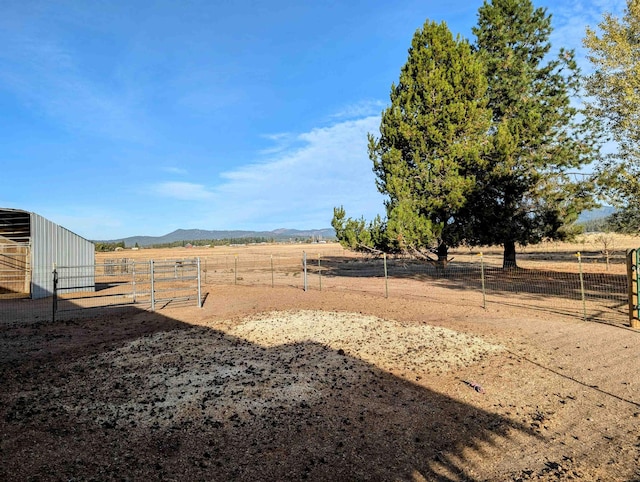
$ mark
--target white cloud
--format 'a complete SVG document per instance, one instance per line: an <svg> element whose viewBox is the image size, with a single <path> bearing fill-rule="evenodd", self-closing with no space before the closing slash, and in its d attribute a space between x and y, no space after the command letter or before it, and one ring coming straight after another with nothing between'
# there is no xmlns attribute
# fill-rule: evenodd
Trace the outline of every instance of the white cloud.
<svg viewBox="0 0 640 482"><path fill-rule="evenodd" d="M171 174L186 175L189 173L186 169L182 168L167 166L168 167L164 167L160 170Z"/></svg>
<svg viewBox="0 0 640 482"><path fill-rule="evenodd" d="M265 134L260 137L268 140L272 142L272 146L271 146L262 150L258 153L264 156L272 156L283 152L295 145L298 139L296 135L291 133L277 133L273 134Z"/></svg>
<svg viewBox="0 0 640 482"><path fill-rule="evenodd" d="M383 199L376 189L372 165L367 153L367 132L377 133L380 120L376 115L356 120L337 123L329 127L317 128L293 137L296 143L302 146L284 150L266 161L252 163L221 174L222 182L214 187L185 183L164 183L156 186L155 191L181 199L208 201L192 207L198 214L187 221L189 225L207 229L275 229L280 227L301 228L322 228L330 225L334 207L343 205L350 216L372 218L383 210Z"/></svg>
<svg viewBox="0 0 640 482"><path fill-rule="evenodd" d="M380 114L387 104L385 102L378 100L365 100L347 106L340 111L332 115L331 118L338 119L353 119L376 115Z"/></svg>
<svg viewBox="0 0 640 482"><path fill-rule="evenodd" d="M187 182L162 182L151 187L151 192L162 197L166 197L186 201L198 201L210 199L214 197L214 193L208 190L205 185Z"/></svg>

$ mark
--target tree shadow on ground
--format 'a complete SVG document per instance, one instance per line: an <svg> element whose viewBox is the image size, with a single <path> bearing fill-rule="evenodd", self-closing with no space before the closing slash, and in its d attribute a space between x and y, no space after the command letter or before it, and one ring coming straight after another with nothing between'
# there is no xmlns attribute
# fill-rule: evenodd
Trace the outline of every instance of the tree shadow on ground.
<svg viewBox="0 0 640 482"><path fill-rule="evenodd" d="M153 480L420 480L473 480L469 453L479 454L502 438L508 439L518 433L536 437L530 428L397 377L359 359L312 341L268 347L213 329L188 325L157 313L132 310L86 319L0 327L0 378L4 382L0 402L1 480L120 479Z"/></svg>
<svg viewBox="0 0 640 482"><path fill-rule="evenodd" d="M542 251L520 252L517 255L519 261L542 261L557 262L576 263L577 260L576 255L579 250L583 262L590 263L605 264L607 257L602 250L594 249L580 249L576 251L572 250L557 251L553 250ZM625 250L609 250L609 260L611 264L626 264Z"/></svg>

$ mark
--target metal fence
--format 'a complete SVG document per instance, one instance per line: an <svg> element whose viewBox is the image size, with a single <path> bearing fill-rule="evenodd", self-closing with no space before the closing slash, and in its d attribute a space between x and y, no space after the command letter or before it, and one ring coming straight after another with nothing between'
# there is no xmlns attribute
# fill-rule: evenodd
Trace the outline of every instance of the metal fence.
<svg viewBox="0 0 640 482"><path fill-rule="evenodd" d="M612 257L605 262L598 256L577 256L573 253L561 262L522 262L519 269L502 269L500 256L468 255L442 266L419 260L401 257L381 258L347 256L340 254L333 256L308 254L304 252L298 257L265 255L209 256L202 259L203 279L207 284L269 286L286 286L306 290L354 291L381 296L408 299L428 299L438 303L488 307L501 305L530 309L542 316L546 314L568 315L586 320L628 325L628 281L623 256Z"/></svg>
<svg viewBox="0 0 640 482"><path fill-rule="evenodd" d="M202 304L203 292L217 285L234 285L288 287L303 290L354 291L382 297L427 300L434 303L434 311L447 304L498 309L502 306L524 308L541 317L549 315L564 315L582 319L628 326L628 279L624 256L607 258L606 263L597 255L577 257L575 253L563 255L562 259L522 258L519 269L501 269L501 256L457 255L455 260L443 266L404 257L376 258L357 256L343 251L313 255L302 251L298 256L253 254L249 255L216 255L184 260L136 260L124 258L106 259L94 266L56 267L58 291L55 296L42 300L0 298L0 321L13 321L21 319L43 320L92 307L134 306L152 310L182 302ZM89 267L93 269L93 289L79 293L66 293L86 282Z"/></svg>
<svg viewBox="0 0 640 482"><path fill-rule="evenodd" d="M67 316L73 311L75 315L90 308L118 308L134 307L153 311L173 304L188 303L202 304L201 272L199 259L161 260L136 261L124 258L107 260L102 263L79 266L57 266L49 270L52 281L53 291L48 298L36 300L29 299L27 294L14 293L0 297L0 321L4 322L54 319Z"/></svg>

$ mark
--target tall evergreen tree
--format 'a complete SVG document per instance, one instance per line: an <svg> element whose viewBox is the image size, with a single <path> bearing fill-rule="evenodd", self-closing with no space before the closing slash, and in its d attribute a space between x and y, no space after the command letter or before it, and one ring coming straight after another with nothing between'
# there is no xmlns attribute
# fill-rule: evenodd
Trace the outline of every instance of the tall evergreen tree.
<svg viewBox="0 0 640 482"><path fill-rule="evenodd" d="M617 152L607 156L597 169L598 181L605 191L607 199L621 209L610 220L617 230L636 233L640 231L640 206L638 202L640 193L640 0L628 0L626 9L622 18L617 18L607 13L599 26L600 35L588 27L584 44L590 51L589 59L595 70L587 79L585 86L590 98L588 113L600 120L618 146Z"/></svg>
<svg viewBox="0 0 640 482"><path fill-rule="evenodd" d="M590 125L579 123L578 109L571 104L571 98L578 95L580 74L572 52L561 49L557 59L546 61L550 49L551 17L544 8L534 8L530 0L485 0L479 11L478 25L472 30L477 37L476 50L484 62L488 84L488 105L492 112L491 144L485 169L476 173L477 189L470 204L474 208L466 217L471 220L465 236L474 244L499 244L504 246L504 267L516 267L516 243L524 244L535 243L544 238L563 239L569 232L567 227L591 201L588 185L571 180L568 172L590 162L595 152L593 143L585 132Z"/></svg>
<svg viewBox="0 0 640 482"><path fill-rule="evenodd" d="M445 23L438 24L428 21L414 35L406 64L402 67L398 84L392 85L390 97L391 104L382 114L379 138L369 135L369 156L373 162L379 191L389 197L385 202L387 217L385 228L387 248L426 257L435 249L441 262L447 259L449 247L457 246L462 240L462 222L459 215L476 183L473 173L481 169L483 161L482 152L490 122L490 113L486 107L486 81L481 63L475 56L468 42L452 35Z"/></svg>

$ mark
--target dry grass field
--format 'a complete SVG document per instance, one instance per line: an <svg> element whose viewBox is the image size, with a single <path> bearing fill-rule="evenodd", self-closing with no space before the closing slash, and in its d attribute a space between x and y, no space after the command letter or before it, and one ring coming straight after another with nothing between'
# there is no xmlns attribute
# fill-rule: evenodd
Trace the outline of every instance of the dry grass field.
<svg viewBox="0 0 640 482"><path fill-rule="evenodd" d="M611 263L608 269L621 273L625 271L623 260L626 250L640 247L640 236L599 233L592 233L579 236L572 242L544 242L518 248L518 263L522 268L566 269L575 270L577 252L581 253L586 271L600 272L607 270L606 251L610 253ZM102 262L106 259L120 258L124 257L136 260L150 260L177 259L199 257L203 260L209 258L225 258L232 264L234 259L262 261L272 256L276 259L293 259L300 260L304 251L310 259L337 257L361 259L367 255L354 253L341 247L338 243L291 244L285 243L265 244L209 247L146 249L133 250L129 249L118 252L96 253L96 262ZM502 261L502 248L497 246L490 247L456 248L450 252L457 262L478 263L478 253L483 253L486 262L493 265L500 265Z"/></svg>
<svg viewBox="0 0 640 482"><path fill-rule="evenodd" d="M171 307L155 312L137 309L94 312L92 316L0 325L0 433L0 480L380 480L435 481L554 480L621 481L640 480L640 331L509 303L463 303L466 291L429 285L436 294L413 296L396 291L388 298L364 289L300 289L300 285L249 284L243 279L238 284L209 282L204 306ZM298 259L305 250L311 259L353 256L335 244L128 251L98 255L161 259L192 257L228 259L232 266L236 258ZM577 250L590 260L587 269L607 270L598 247L586 242L568 246L551 244L522 250L519 263L526 269L557 269L558 263L574 264ZM478 249L453 252L457 262L477 263ZM407 290L422 289L418 278L401 280ZM349 279L342 283L381 284L378 278ZM485 258L500 257L497 250L483 249ZM620 263L613 262L608 270L617 271Z"/></svg>
<svg viewBox="0 0 640 482"><path fill-rule="evenodd" d="M336 243L318 244L271 244L221 247L125 250L117 253L99 253L98 261L126 259L132 260L200 258L204 290L208 292L211 286L227 285L292 287L313 290L352 291L406 299L427 298L435 302L448 299L452 289L458 293L459 303L476 306L494 302L578 317L588 320L628 325L627 281L625 251L640 242L638 237L603 234L591 234L580 237L572 243L543 243L519 248L518 259L519 270L502 271L502 251L500 247L458 248L450 252L451 261L443 271L426 262L391 256L385 266L382 259L346 250ZM307 262L307 279L303 275L303 257Z"/></svg>

